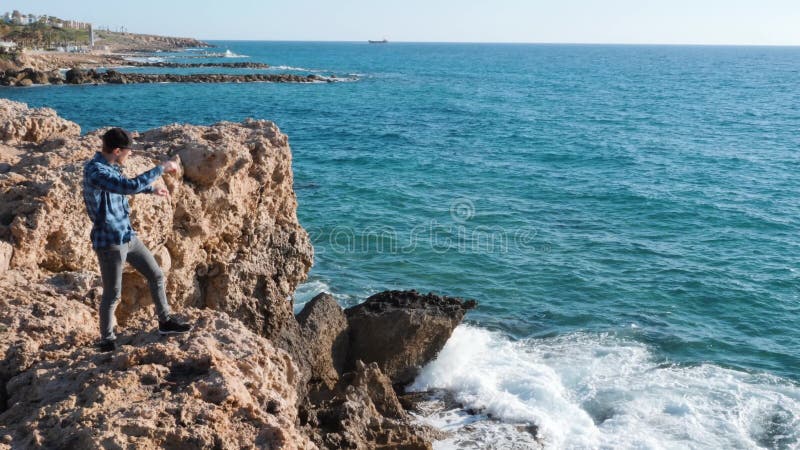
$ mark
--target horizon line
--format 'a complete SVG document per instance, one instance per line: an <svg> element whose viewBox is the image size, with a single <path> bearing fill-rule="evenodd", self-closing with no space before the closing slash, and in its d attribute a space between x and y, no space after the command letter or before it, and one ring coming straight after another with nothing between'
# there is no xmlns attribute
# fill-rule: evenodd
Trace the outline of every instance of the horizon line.
<svg viewBox="0 0 800 450"><path fill-rule="evenodd" d="M399 40L388 40L387 43L420 44L498 44L521 45L585 45L589 46L593 45L600 46L681 46L704 47L800 47L800 43L796 44L787 44L763 43L759 44L751 43L679 43L645 42L630 43L626 42L541 42L513 41L421 41ZM213 41L236 42L287 42L328 43L366 43L370 40L311 40L289 39L234 39L212 38L193 38L204 42Z"/></svg>

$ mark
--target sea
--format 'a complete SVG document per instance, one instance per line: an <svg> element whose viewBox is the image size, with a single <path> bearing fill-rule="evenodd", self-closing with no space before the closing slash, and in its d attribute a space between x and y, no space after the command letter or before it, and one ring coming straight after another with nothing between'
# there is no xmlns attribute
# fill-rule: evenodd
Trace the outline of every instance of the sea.
<svg viewBox="0 0 800 450"><path fill-rule="evenodd" d="M296 312L319 291L331 292L344 308L360 303L370 295L388 289L411 289L478 300L436 359L423 368L409 389L429 393L415 419L452 433L434 448L659 449L800 449L800 330L800 48L778 47L517 44L215 41L216 48L144 55L150 61L193 62L265 62L269 69L121 69L129 71L315 74L336 81L305 84L248 83L57 86L0 89L0 97L53 108L86 131L113 125L140 131L173 123L208 124L252 118L273 120L290 138L299 221L309 232L315 248L315 265L293 298Z"/></svg>

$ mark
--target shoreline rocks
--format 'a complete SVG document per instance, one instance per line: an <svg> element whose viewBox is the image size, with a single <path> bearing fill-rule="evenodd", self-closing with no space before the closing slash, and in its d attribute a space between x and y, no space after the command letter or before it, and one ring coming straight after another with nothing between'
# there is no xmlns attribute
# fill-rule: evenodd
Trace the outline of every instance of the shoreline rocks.
<svg viewBox="0 0 800 450"><path fill-rule="evenodd" d="M71 85L126 84L171 83L249 83L254 82L293 83L336 82L336 77L324 77L313 74L305 75L285 74L148 74L119 72L111 69L105 71L74 69L69 69L63 78L59 71L45 73L28 68L19 71L13 70L0 71L0 86L19 87L25 87L33 85L54 85L67 84Z"/></svg>
<svg viewBox="0 0 800 450"><path fill-rule="evenodd" d="M131 222L168 275L167 292L174 307L205 307L223 311L240 320L256 332L269 338L277 336L294 313L286 299L305 278L314 258L309 236L298 222L288 139L272 121L249 120L238 124L223 122L209 126L171 125L136 134L137 150L125 165L128 177L151 169L156 162L178 155L182 161L180 173L163 177L157 182L171 190L169 199L146 194L131 197ZM0 239L13 245L9 268L26 271L35 276L66 271L97 273L97 261L90 244L88 220L80 194L83 166L101 146L101 129L80 136L80 128L46 108L28 109L25 105L0 98L0 145L25 144L0 172ZM137 311L152 310L146 283L136 272L129 270L123 274L123 292L117 315L122 324Z"/></svg>
<svg viewBox="0 0 800 450"><path fill-rule="evenodd" d="M0 142L9 145L17 145L25 143L40 144L46 140L73 137L80 135L80 127L75 123L64 119L58 116L55 110L48 108L28 108L26 104L4 100L0 100ZM11 165L4 170L5 173L11 171ZM11 162L17 163L17 161L5 161L7 165Z"/></svg>
<svg viewBox="0 0 800 450"><path fill-rule="evenodd" d="M137 150L123 168L129 176L144 172L161 160L178 155L182 164L179 173L161 178L172 197L131 196L133 226L167 273L167 293L173 309L196 323L191 335L159 339L145 279L128 267L123 275L123 293L117 316L120 349L100 355L91 345L97 337L97 310L102 289L96 259L90 245L88 220L79 194L83 165L100 146L101 129L82 135L80 128L47 108L31 109L24 104L0 99L0 311L0 449L12 448L242 448L428 448L442 433L416 423L397 399L397 392L419 367L434 357L474 302L405 290L375 294L363 304L344 311L330 294L317 295L295 318L289 298L313 265L313 249L308 235L298 222L288 139L271 121L259 120L199 126L174 124L134 134ZM377 348L389 338L403 344L386 347L384 355Z"/></svg>
<svg viewBox="0 0 800 450"><path fill-rule="evenodd" d="M433 359L443 347L453 330L461 321L466 311L475 307L475 302L431 294L424 295L411 291L388 291L373 295L362 304L343 310L330 294L322 293L313 298L297 316L306 346L311 350L311 359L306 365L311 371L304 403L300 405L300 421L317 446L329 448L391 448L428 449L432 440L443 436L438 431L414 423L407 411L402 407L397 395L414 378L420 367Z"/></svg>
<svg viewBox="0 0 800 450"><path fill-rule="evenodd" d="M210 310L189 310L183 312L196 324L192 334L173 338L161 338L153 331L155 324L152 318L139 320L125 328L118 338L119 347L114 353L99 353L91 346L95 336L95 311L47 285L30 283L24 293L8 283L0 287L2 309L0 343L7 347L0 362L0 381L3 385L0 415L0 437L9 436L12 448L247 448L314 448L313 444L296 425L294 378L297 370L288 355L225 314Z"/></svg>
<svg viewBox="0 0 800 450"><path fill-rule="evenodd" d="M451 297L441 297L431 293L425 295L412 291L387 291L373 295L364 302L345 310L350 332L347 366L352 368L358 359L368 362L376 362L383 372L397 385L404 385L413 381L421 367L434 358L449 338L453 330L462 320L466 312L478 304L473 300L466 301Z"/></svg>
<svg viewBox="0 0 800 450"><path fill-rule="evenodd" d="M59 84L63 84L64 80L58 70L48 72L40 71L30 68L26 68L19 70L10 69L8 70L0 71L0 86L23 87L34 85Z"/></svg>

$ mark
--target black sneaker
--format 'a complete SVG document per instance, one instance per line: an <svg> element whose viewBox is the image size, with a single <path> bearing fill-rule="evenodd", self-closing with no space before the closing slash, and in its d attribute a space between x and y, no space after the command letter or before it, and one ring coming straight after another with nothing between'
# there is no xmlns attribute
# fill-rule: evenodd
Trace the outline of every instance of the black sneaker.
<svg viewBox="0 0 800 450"><path fill-rule="evenodd" d="M99 352L110 352L116 350L116 340L112 339L103 339L95 345L97 347Z"/></svg>
<svg viewBox="0 0 800 450"><path fill-rule="evenodd" d="M159 321L159 335L166 335L179 334L186 333L192 329L192 326L173 317L171 317L165 321Z"/></svg>

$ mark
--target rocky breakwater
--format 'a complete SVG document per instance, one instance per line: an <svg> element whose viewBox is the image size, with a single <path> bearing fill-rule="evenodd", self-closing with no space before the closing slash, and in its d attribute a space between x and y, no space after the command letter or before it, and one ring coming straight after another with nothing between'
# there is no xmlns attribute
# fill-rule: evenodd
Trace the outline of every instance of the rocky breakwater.
<svg viewBox="0 0 800 450"><path fill-rule="evenodd" d="M64 83L69 84L119 84L142 83L238 83L261 82L284 83L307 83L329 81L335 80L312 74L308 75L282 74L157 74L126 73L110 70L100 72L92 69L85 71L77 69L72 69L66 73Z"/></svg>
<svg viewBox="0 0 800 450"><path fill-rule="evenodd" d="M0 71L0 85L4 86L19 87L25 87L35 85L58 84L63 84L64 80L59 70L47 71L41 71L31 68L24 68L19 70L15 69L9 69Z"/></svg>
<svg viewBox="0 0 800 450"><path fill-rule="evenodd" d="M171 125L136 134L137 146L125 169L129 175L140 173L161 159L180 156L181 172L162 178L172 197L131 196L132 221L141 238L152 250L168 277L167 292L174 309L197 323L190 335L159 340L144 279L131 270L124 273L122 300L117 315L120 347L114 353L100 354L91 346L97 335L97 308L101 291L97 264L89 242L89 227L80 195L82 167L100 145L101 129L81 136L79 127L48 109L29 109L23 104L0 99L0 312L0 448L427 448L438 433L414 423L398 401L396 391L416 369L436 354L472 303L407 291L382 294L344 312L331 296L320 295L295 319L290 298L311 267L313 252L308 236L297 221L288 140L272 122L256 120L207 126ZM380 353L366 347L363 340L389 329L403 343Z"/></svg>
<svg viewBox="0 0 800 450"><path fill-rule="evenodd" d="M109 69L105 71L76 69L71 69L62 76L61 72L57 70L48 72L39 71L29 68L19 70L11 69L0 71L0 85L14 87L25 87L33 85L46 85L69 84L73 85L94 84L169 83L248 83L252 82L297 83L331 82L340 80L336 76L326 77L313 74L306 75L286 74L266 74L262 73L246 74L159 74L127 73Z"/></svg>

